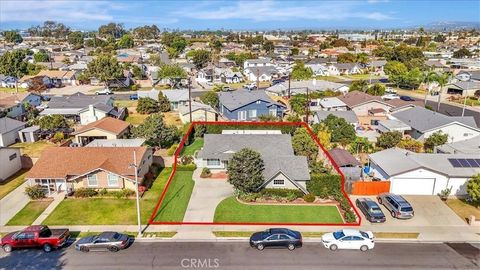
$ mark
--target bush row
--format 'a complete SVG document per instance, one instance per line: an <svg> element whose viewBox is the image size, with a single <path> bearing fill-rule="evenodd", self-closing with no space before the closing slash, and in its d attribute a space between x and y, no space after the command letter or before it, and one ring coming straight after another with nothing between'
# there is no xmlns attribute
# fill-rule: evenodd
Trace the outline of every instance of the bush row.
<svg viewBox="0 0 480 270"><path fill-rule="evenodd" d="M41 185L33 185L31 186L27 186L25 189L25 194L32 200L36 200L41 199L46 197L45 192L40 186Z"/></svg>
<svg viewBox="0 0 480 270"><path fill-rule="evenodd" d="M311 193L321 198L325 199L329 197L333 194L337 192L341 192L341 175L323 174L311 174L311 180L307 182L307 190Z"/></svg>
<svg viewBox="0 0 480 270"><path fill-rule="evenodd" d="M285 201L290 202L302 197L304 195L302 191L298 190L290 189L264 189L259 192L253 193L247 193L239 192L238 197L242 200L248 202L254 202L260 199L267 200L273 200L282 202Z"/></svg>
<svg viewBox="0 0 480 270"><path fill-rule="evenodd" d="M185 165L177 164L176 169L178 171L193 171L197 168L196 164L187 164Z"/></svg>
<svg viewBox="0 0 480 270"><path fill-rule="evenodd" d="M105 189L96 190L92 188L77 188L74 193L74 197L79 198L86 198L100 196L120 198L127 198L135 195L135 191L130 189L125 189L109 191L108 190L104 188Z"/></svg>

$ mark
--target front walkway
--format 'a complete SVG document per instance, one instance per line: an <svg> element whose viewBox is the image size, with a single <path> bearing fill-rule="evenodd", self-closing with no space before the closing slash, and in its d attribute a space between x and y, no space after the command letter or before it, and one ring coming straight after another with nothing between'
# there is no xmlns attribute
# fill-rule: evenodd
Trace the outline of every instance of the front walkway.
<svg viewBox="0 0 480 270"><path fill-rule="evenodd" d="M29 185L25 182L0 200L0 226L3 226L12 218L22 209L27 205L30 200L24 192L26 187Z"/></svg>
<svg viewBox="0 0 480 270"><path fill-rule="evenodd" d="M200 178L202 168L198 168L194 171L192 179L196 182L184 217L184 222L213 222L216 206L223 200L233 195L233 187L224 179L208 179Z"/></svg>
<svg viewBox="0 0 480 270"><path fill-rule="evenodd" d="M49 205L32 224L33 225L40 225L53 211L65 198L65 193L63 192L59 192L61 193L56 193L52 196L54 200Z"/></svg>

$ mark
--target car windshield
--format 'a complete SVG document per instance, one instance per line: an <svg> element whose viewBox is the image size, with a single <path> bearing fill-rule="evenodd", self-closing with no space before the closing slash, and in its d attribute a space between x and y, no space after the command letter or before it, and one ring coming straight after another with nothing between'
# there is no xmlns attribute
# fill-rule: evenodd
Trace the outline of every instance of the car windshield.
<svg viewBox="0 0 480 270"><path fill-rule="evenodd" d="M377 214L381 214L382 212L380 208L378 207L374 207L370 208L370 213Z"/></svg>
<svg viewBox="0 0 480 270"><path fill-rule="evenodd" d="M413 208L411 207L402 207L401 210L403 212L409 212L413 211Z"/></svg>
<svg viewBox="0 0 480 270"><path fill-rule="evenodd" d="M369 238L370 238L368 234L366 232L360 231L360 233L363 237L368 239Z"/></svg>
<svg viewBox="0 0 480 270"><path fill-rule="evenodd" d="M345 236L345 235L342 231L338 231L333 233L334 238L338 240L339 239Z"/></svg>

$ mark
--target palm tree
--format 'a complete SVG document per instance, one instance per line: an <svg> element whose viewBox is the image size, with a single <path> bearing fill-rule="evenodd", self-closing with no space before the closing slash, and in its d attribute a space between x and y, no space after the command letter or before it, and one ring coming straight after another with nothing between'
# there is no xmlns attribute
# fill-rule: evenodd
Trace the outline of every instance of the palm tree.
<svg viewBox="0 0 480 270"><path fill-rule="evenodd" d="M436 72L430 71L428 71L424 73L423 81L428 85L434 81L437 81L435 80L438 75ZM429 90L427 85L427 89L425 95L424 101L424 105L426 105L427 101L427 97L429 93Z"/></svg>
<svg viewBox="0 0 480 270"><path fill-rule="evenodd" d="M441 102L441 96L444 86L449 83L450 75L449 73L441 73L436 76L435 80L439 85L440 89L438 99L437 108L437 112L439 111Z"/></svg>

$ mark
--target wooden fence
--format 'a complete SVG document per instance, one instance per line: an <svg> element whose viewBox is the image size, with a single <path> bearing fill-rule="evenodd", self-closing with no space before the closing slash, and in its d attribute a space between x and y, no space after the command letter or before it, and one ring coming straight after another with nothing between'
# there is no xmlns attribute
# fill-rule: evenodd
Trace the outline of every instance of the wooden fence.
<svg viewBox="0 0 480 270"><path fill-rule="evenodd" d="M351 194L354 195L377 195L384 192L389 192L390 190L390 181L371 181L367 182L359 181L357 182L353 182L352 185L352 190Z"/></svg>

